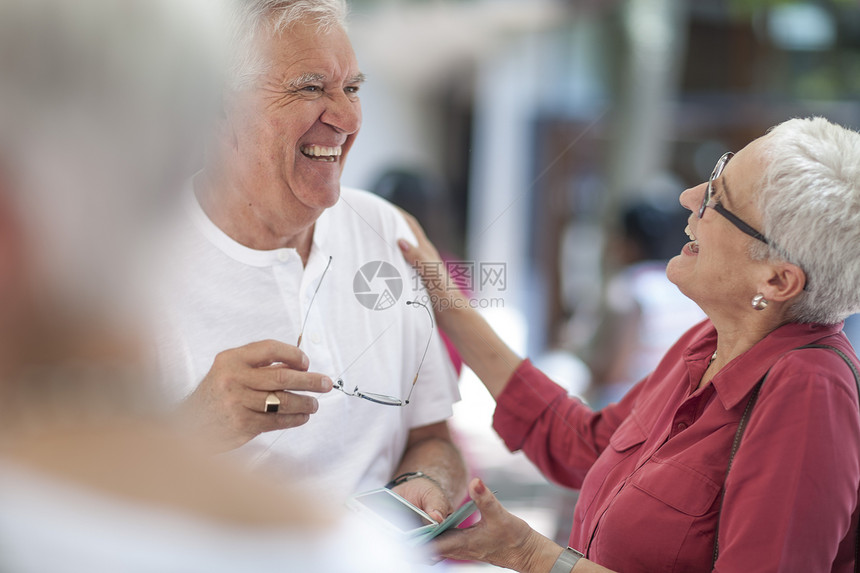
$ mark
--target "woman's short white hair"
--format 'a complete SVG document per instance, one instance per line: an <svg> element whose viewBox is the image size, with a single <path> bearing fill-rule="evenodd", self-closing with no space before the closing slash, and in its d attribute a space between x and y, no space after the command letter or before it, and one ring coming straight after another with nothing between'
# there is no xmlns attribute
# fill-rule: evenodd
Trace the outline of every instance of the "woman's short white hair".
<svg viewBox="0 0 860 573"><path fill-rule="evenodd" d="M774 243L769 247L760 244L753 247L753 259L786 259L802 268L807 273L807 288L793 304L791 317L798 322L833 324L860 310L860 133L842 127L819 117L808 119L792 119L773 128L765 140L765 158L766 166L757 200L763 219L763 233Z"/></svg>
<svg viewBox="0 0 860 573"><path fill-rule="evenodd" d="M346 28L348 10L346 0L233 0L233 13L231 29L234 56L230 71L230 88L241 89L265 72L270 64L259 52L255 43L259 37L269 37L283 32L297 22L307 22L315 24L322 33L336 27Z"/></svg>

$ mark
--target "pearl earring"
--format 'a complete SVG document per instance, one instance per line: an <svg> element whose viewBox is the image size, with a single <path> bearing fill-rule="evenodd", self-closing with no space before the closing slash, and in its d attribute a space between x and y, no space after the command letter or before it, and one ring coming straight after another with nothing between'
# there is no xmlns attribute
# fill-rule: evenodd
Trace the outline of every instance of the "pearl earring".
<svg viewBox="0 0 860 573"><path fill-rule="evenodd" d="M763 294L759 293L753 297L751 304L754 309L758 311L762 311L766 309L769 303L768 300L765 299Z"/></svg>

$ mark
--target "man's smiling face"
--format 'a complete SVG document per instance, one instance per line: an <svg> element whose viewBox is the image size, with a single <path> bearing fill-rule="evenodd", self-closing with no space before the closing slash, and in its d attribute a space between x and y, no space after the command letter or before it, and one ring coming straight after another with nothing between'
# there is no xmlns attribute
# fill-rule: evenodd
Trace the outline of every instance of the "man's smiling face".
<svg viewBox="0 0 860 573"><path fill-rule="evenodd" d="M260 38L258 47L269 68L252 86L235 94L228 108L234 151L231 168L255 195L256 207L276 210L286 208L303 212L314 218L323 210L335 204L339 198L340 180L345 160L361 125L361 109L358 93L363 78L350 42L344 30L337 26L322 32L315 24L298 22L277 35Z"/></svg>

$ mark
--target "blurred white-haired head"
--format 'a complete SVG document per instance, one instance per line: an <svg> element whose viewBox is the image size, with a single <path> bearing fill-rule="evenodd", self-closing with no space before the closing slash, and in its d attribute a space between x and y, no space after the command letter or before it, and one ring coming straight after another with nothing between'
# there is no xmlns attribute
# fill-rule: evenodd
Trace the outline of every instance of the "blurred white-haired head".
<svg viewBox="0 0 860 573"><path fill-rule="evenodd" d="M26 270L38 295L62 299L81 309L107 309L125 293L134 263L142 257L142 249L182 175L193 165L199 141L215 104L223 53L223 5L213 0L1 0L0 11L0 211L5 210L18 229L17 241L26 248Z"/></svg>

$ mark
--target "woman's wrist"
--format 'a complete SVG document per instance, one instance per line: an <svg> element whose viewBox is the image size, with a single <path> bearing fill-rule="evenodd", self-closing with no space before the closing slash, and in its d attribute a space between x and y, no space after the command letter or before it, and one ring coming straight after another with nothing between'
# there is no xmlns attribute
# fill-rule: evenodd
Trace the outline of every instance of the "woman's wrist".
<svg viewBox="0 0 860 573"><path fill-rule="evenodd" d="M457 310L469 307L470 300L458 288L454 287L449 289L428 291L434 309L439 316L453 310Z"/></svg>
<svg viewBox="0 0 860 573"><path fill-rule="evenodd" d="M438 295L431 295L436 321L439 327L449 333L462 326L466 317L475 311L471 306L471 302L469 298L458 290L450 290Z"/></svg>
<svg viewBox="0 0 860 573"><path fill-rule="evenodd" d="M523 553L523 560L515 569L523 573L548 573L552 568L564 549L556 543L533 530L525 545L526 549Z"/></svg>

